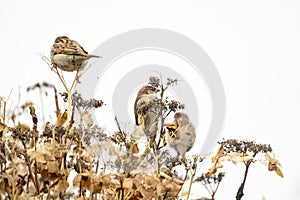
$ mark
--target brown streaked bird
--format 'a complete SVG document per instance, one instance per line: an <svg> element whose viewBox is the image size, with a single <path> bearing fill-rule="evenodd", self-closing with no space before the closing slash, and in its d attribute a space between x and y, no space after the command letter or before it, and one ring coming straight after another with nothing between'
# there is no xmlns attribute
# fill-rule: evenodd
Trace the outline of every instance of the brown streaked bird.
<svg viewBox="0 0 300 200"><path fill-rule="evenodd" d="M196 138L195 129L187 114L181 112L177 112L174 116L174 122L172 123L163 124L165 125L168 131L167 134L167 140L170 147L174 149L177 153L177 156L181 156L182 158L186 155L184 154L189 151L193 146Z"/></svg>
<svg viewBox="0 0 300 200"><path fill-rule="evenodd" d="M55 39L53 46L52 46L50 55L51 57L51 61L54 67L57 67L65 71L71 72L83 69L87 63L87 60L94 57L96 58L100 58L100 56L88 54L80 44L74 40L72 40L65 36L60 36Z"/></svg>
<svg viewBox="0 0 300 200"><path fill-rule="evenodd" d="M153 86L147 85L141 88L138 93L134 104L134 108L135 122L137 126L141 125L145 134L147 137L155 140L156 132L157 132L158 116L158 107L159 109L157 102L158 99L156 95L159 90Z"/></svg>

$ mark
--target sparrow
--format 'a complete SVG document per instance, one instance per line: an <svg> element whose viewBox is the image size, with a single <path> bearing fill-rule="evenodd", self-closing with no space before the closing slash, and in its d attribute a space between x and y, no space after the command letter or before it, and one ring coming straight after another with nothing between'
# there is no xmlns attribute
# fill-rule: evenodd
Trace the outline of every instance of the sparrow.
<svg viewBox="0 0 300 200"><path fill-rule="evenodd" d="M182 158L186 155L184 154L189 151L193 146L196 138L195 129L187 114L181 112L177 112L174 116L174 122L165 124L164 125L167 129L167 141L170 147L174 149L177 153L177 156L181 156Z"/></svg>
<svg viewBox="0 0 300 200"><path fill-rule="evenodd" d="M50 55L53 66L69 72L76 71L80 69L83 69L87 63L87 60L93 57L98 58L100 58L100 56L88 54L80 44L74 40L72 40L65 36L60 36L55 39L53 46L52 44L52 46Z"/></svg>
<svg viewBox="0 0 300 200"><path fill-rule="evenodd" d="M147 85L145 86L144 86L139 90L134 104L134 108L135 122L137 126L141 126L147 138L151 138L151 141L154 142L157 130L158 120L158 114L159 110L158 103L158 99L156 95L159 90L153 86Z"/></svg>

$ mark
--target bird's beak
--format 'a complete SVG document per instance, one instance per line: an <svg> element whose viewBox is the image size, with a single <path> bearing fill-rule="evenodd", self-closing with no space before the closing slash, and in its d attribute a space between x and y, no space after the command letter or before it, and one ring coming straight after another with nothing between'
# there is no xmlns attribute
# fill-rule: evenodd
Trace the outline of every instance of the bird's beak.
<svg viewBox="0 0 300 200"><path fill-rule="evenodd" d="M163 125L169 129L177 130L178 126L178 124L174 123L167 123Z"/></svg>

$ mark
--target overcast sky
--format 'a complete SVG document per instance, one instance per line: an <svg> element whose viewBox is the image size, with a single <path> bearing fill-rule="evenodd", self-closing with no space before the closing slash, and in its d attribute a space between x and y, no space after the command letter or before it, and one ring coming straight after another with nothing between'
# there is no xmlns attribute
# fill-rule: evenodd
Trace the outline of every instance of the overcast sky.
<svg viewBox="0 0 300 200"><path fill-rule="evenodd" d="M267 200L282 199L299 199L300 193L300 176L297 146L299 146L300 98L300 2L296 0L244 1L236 0L220 1L155 1L81 1L77 3L73 1L12 1L0 2L0 27L1 61L0 96L8 96L11 90L15 96L20 85L23 89L29 85L46 80L55 84L61 90L57 77L52 73L38 55L40 53L48 55L51 46L56 36L65 35L76 40L90 53L102 43L112 37L123 32L141 28L161 28L176 31L190 38L200 45L213 61L221 77L225 89L226 101L226 118L221 137L254 140L260 143L270 143L275 153L276 158L281 161L284 176L283 180L274 173L266 171L265 166L258 163L252 167L246 184L244 200L262 199L263 194ZM242 177L242 169L228 172L216 198L221 199L233 199Z"/></svg>

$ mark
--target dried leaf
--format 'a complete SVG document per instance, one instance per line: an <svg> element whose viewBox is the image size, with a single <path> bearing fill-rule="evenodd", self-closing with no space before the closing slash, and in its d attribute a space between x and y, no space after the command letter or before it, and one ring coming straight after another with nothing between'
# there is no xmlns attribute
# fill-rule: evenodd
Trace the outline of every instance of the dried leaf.
<svg viewBox="0 0 300 200"><path fill-rule="evenodd" d="M224 147L221 145L218 150L215 156L212 157L212 162L216 162L219 158L223 156L224 152Z"/></svg>
<svg viewBox="0 0 300 200"><path fill-rule="evenodd" d="M172 180L172 177L161 171L160 174L160 176L166 178L164 179Z"/></svg>
<svg viewBox="0 0 300 200"><path fill-rule="evenodd" d="M102 177L100 176L94 176L96 177L92 177L92 185L91 183L89 190L91 191L89 192L96 193L100 193L102 189Z"/></svg>
<svg viewBox="0 0 300 200"><path fill-rule="evenodd" d="M102 177L103 185L106 187L110 186L111 180L112 182L111 178L111 174L107 174Z"/></svg>
<svg viewBox="0 0 300 200"><path fill-rule="evenodd" d="M111 182L112 185L115 186L116 189L121 188L121 184L119 180L117 179L112 179Z"/></svg>
<svg viewBox="0 0 300 200"><path fill-rule="evenodd" d="M159 181L159 179L153 176L151 176L145 175L144 178L144 184L149 187L156 187Z"/></svg>
<svg viewBox="0 0 300 200"><path fill-rule="evenodd" d="M168 190L170 195L175 197L176 196L178 192L181 187L173 182L166 179L163 179L162 183L164 187Z"/></svg>
<svg viewBox="0 0 300 200"><path fill-rule="evenodd" d="M124 187L122 188L132 189L133 187L133 182L132 178L125 178L122 185Z"/></svg>
<svg viewBox="0 0 300 200"><path fill-rule="evenodd" d="M283 174L279 167L276 167L275 171L277 174L279 176L283 178Z"/></svg>
<svg viewBox="0 0 300 200"><path fill-rule="evenodd" d="M58 185L58 190L61 191L66 191L68 189L69 185L68 181L64 178L62 179L60 179Z"/></svg>
<svg viewBox="0 0 300 200"><path fill-rule="evenodd" d="M174 177L173 182L178 185L183 185L184 183L185 182L179 179L175 178Z"/></svg>
<svg viewBox="0 0 300 200"><path fill-rule="evenodd" d="M211 175L216 173L218 168L222 168L223 166L223 165L219 163L215 163L211 168L210 167L207 173L205 174L210 175Z"/></svg>
<svg viewBox="0 0 300 200"><path fill-rule="evenodd" d="M278 174L277 175L283 178L283 174L281 170L280 169L281 164L280 163L277 159L271 157L269 154L265 153L265 156L268 162L268 170L270 171L274 171Z"/></svg>
<svg viewBox="0 0 300 200"><path fill-rule="evenodd" d="M57 120L57 125L60 126L64 125L64 124L67 120L68 115L67 110L62 114L59 113L59 116Z"/></svg>
<svg viewBox="0 0 300 200"><path fill-rule="evenodd" d="M137 145L138 144L132 144L131 149L132 153L139 153L139 149Z"/></svg>
<svg viewBox="0 0 300 200"><path fill-rule="evenodd" d="M139 192L140 192L143 198L144 199L148 200L152 200L152 198L153 198L155 194L154 194L153 190L148 190L144 187L140 187L142 188L139 188Z"/></svg>
<svg viewBox="0 0 300 200"><path fill-rule="evenodd" d="M40 151L34 151L30 153L30 161L36 160L35 161L37 162L46 164L44 163L48 162L46 161L44 156L44 152Z"/></svg>
<svg viewBox="0 0 300 200"><path fill-rule="evenodd" d="M243 153L233 152L232 152L230 156L230 160L234 163L244 162L253 161L254 159L253 157Z"/></svg>
<svg viewBox="0 0 300 200"><path fill-rule="evenodd" d="M55 161L49 161L51 162L47 162L47 168L49 173L51 173L58 174L59 170L59 164Z"/></svg>
<svg viewBox="0 0 300 200"><path fill-rule="evenodd" d="M2 132L2 136L3 136L7 133L8 129L7 125L0 122L0 132Z"/></svg>
<svg viewBox="0 0 300 200"><path fill-rule="evenodd" d="M156 190L158 197L163 197L165 195L166 191L166 189L165 188L161 182L160 181L156 187Z"/></svg>
<svg viewBox="0 0 300 200"><path fill-rule="evenodd" d="M73 186L79 187L80 185L81 180L81 176L82 175L78 174L74 177L73 182Z"/></svg>

